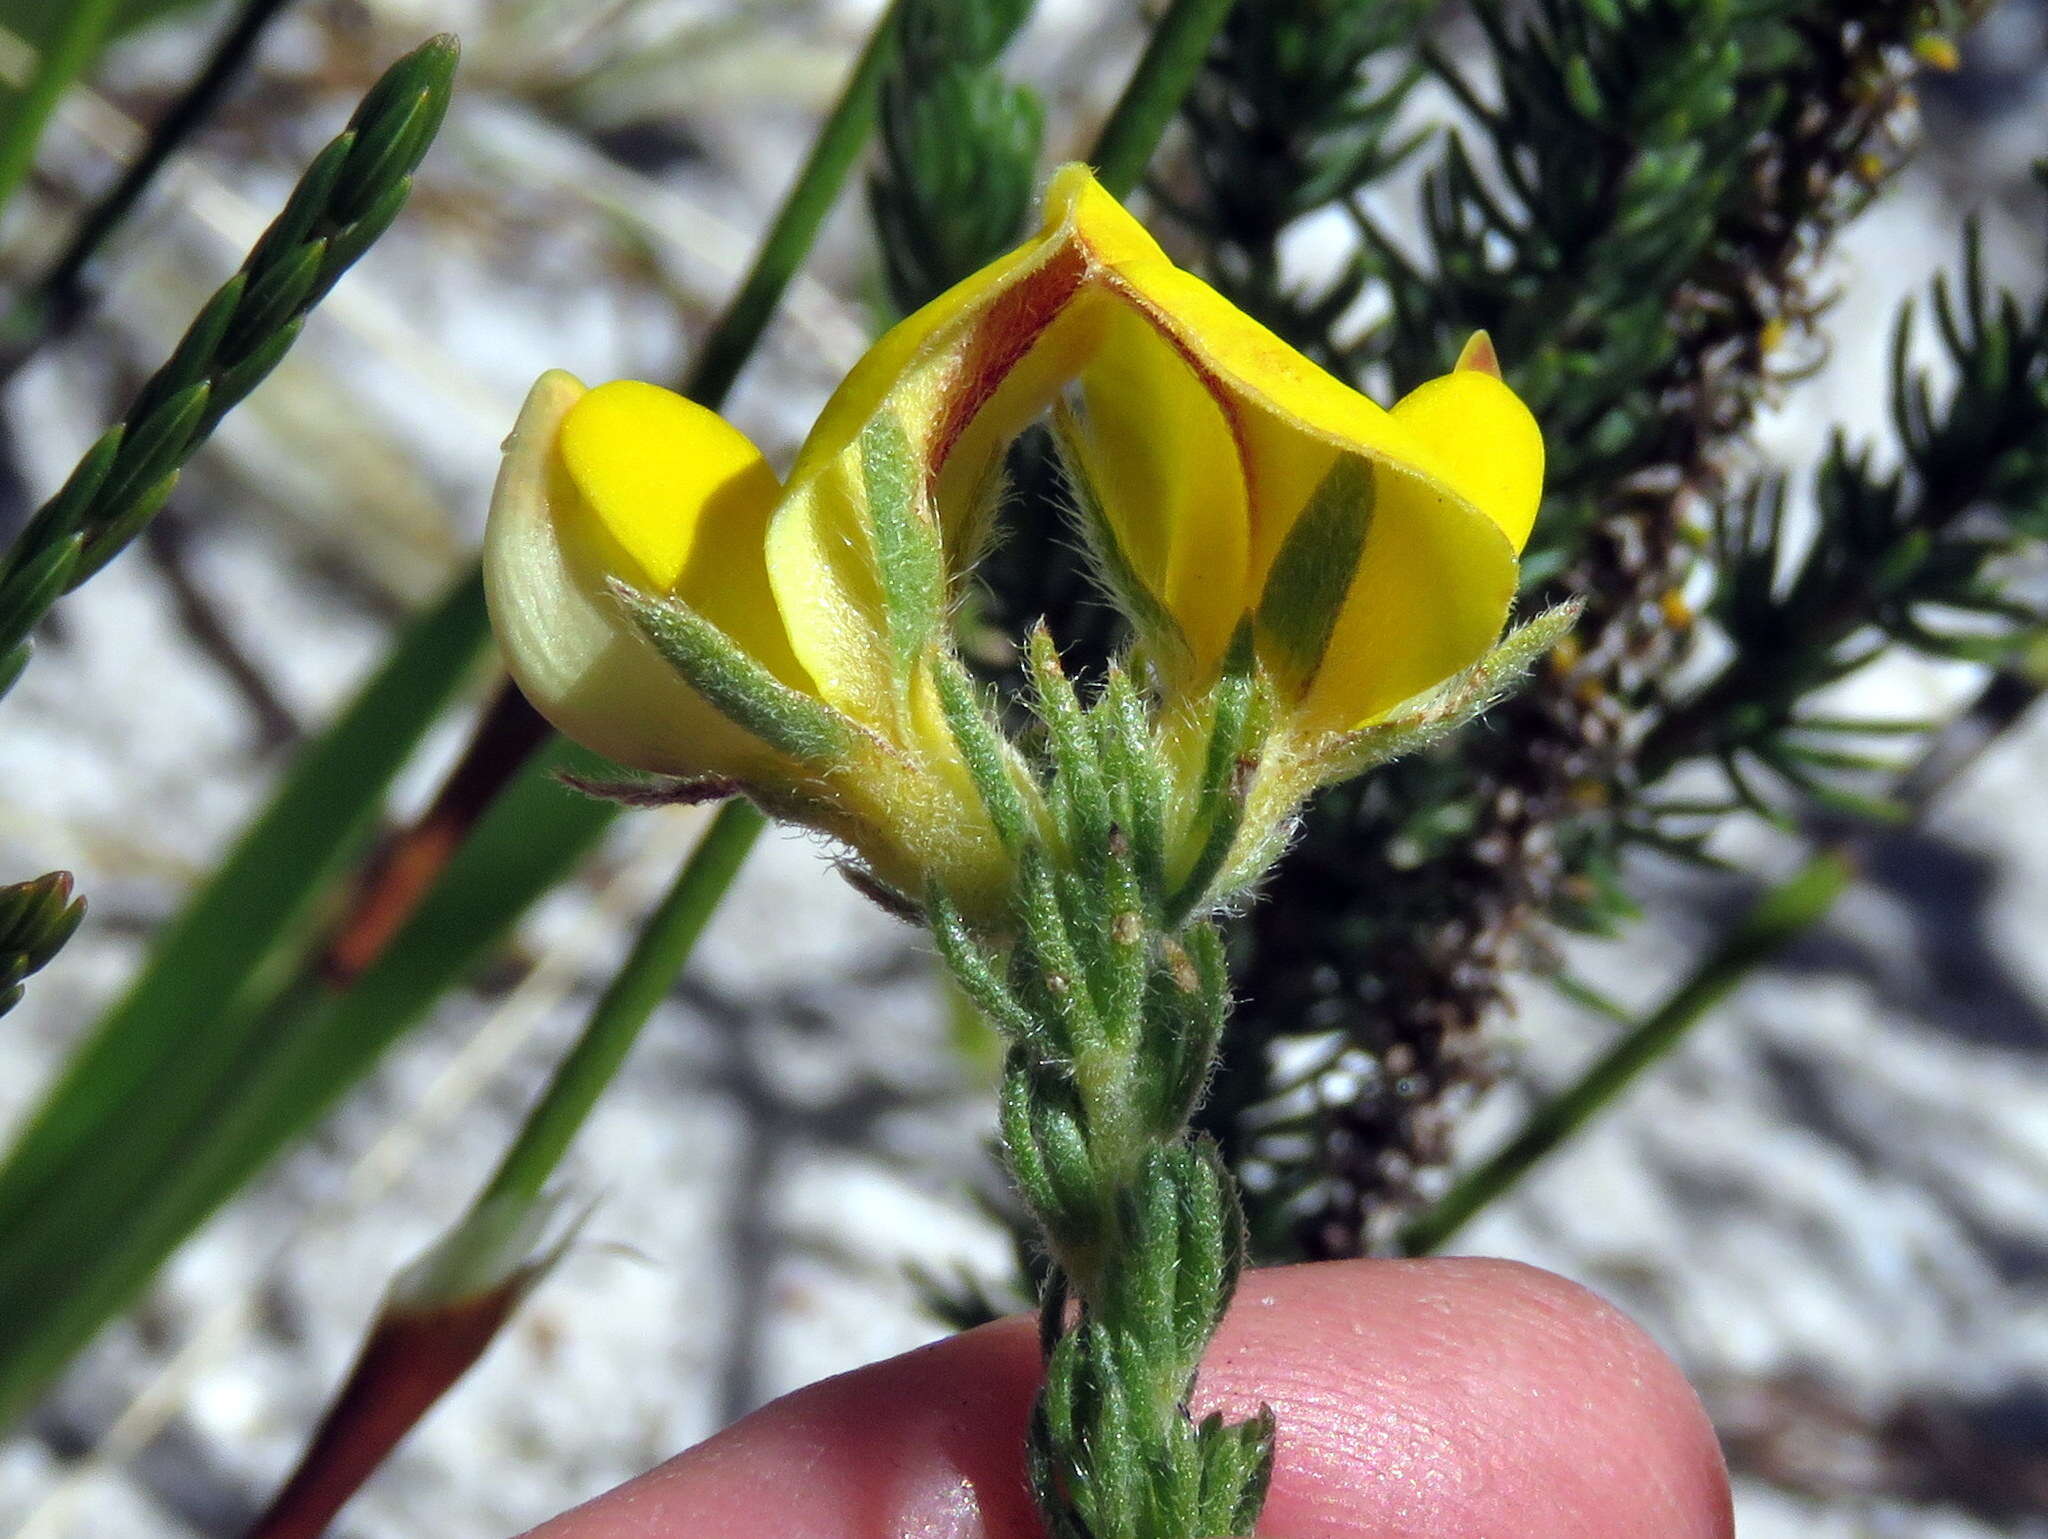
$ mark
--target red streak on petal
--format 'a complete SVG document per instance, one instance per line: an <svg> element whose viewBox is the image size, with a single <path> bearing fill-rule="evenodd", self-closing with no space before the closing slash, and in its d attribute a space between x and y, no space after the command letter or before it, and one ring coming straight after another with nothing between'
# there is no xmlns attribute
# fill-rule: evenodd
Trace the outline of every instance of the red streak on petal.
<svg viewBox="0 0 2048 1539"><path fill-rule="evenodd" d="M1041 266L1021 278L990 307L975 329L946 402L932 445L927 475L934 483L961 437L1013 369L1077 293L1089 274L1090 258L1078 244L1069 243L1055 251Z"/></svg>

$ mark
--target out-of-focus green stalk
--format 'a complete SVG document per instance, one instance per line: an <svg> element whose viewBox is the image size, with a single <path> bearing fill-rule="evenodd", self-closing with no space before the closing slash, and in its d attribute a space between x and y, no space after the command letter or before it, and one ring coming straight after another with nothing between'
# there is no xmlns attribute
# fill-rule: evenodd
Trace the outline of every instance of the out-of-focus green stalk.
<svg viewBox="0 0 2048 1539"><path fill-rule="evenodd" d="M1179 110L1235 0L1176 0L1156 24L1134 73L1100 133L1091 158L1102 186L1118 197L1126 196L1137 187L1164 131Z"/></svg>
<svg viewBox="0 0 2048 1539"><path fill-rule="evenodd" d="M1513 1186L1621 1095L1643 1071L1659 1060L1710 1010L1753 971L1819 922L1856 875L1855 861L1841 849L1826 849L1813 856L1796 873L1765 892L1735 929L1659 1007L1634 1026L1565 1091L1534 1111L1507 1145L1458 1180L1442 1198L1401 1230L1398 1246L1404 1255L1421 1256L1439 1250L1477 1213Z"/></svg>
<svg viewBox="0 0 2048 1539"><path fill-rule="evenodd" d="M344 1383L288 1481L281 1488L249 1539L314 1539L406 1434L476 1362L564 1244L559 1239L536 1255L556 1207L544 1193L563 1156L685 962L765 822L750 803L733 800L717 813L655 911L485 1187L445 1237L393 1287Z"/></svg>
<svg viewBox="0 0 2048 1539"><path fill-rule="evenodd" d="M91 66L112 26L120 6L118 0L45 0L59 20L46 36L21 39L38 49L33 71L20 90L0 89L0 212L4 210L32 168L42 132L66 90Z"/></svg>
<svg viewBox="0 0 2048 1539"><path fill-rule="evenodd" d="M79 313L83 273L102 245L133 209L171 157L210 116L247 62L266 29L291 0L247 0L192 83L151 129L140 155L82 218L69 241L41 277L27 287L4 330L5 353L0 366L11 372L50 336L66 329Z"/></svg>
<svg viewBox="0 0 2048 1539"><path fill-rule="evenodd" d="M606 767L558 742L497 797L407 926L343 992L316 975L302 975L168 1062L140 1092L100 1108L97 1135L54 1173L55 1185L0 1229L0 1426L12 1420L73 1353L145 1286L171 1251L286 1144L325 1114L428 1009L507 937L517 919L593 843L598 805L555 782L555 769L597 773Z"/></svg>
<svg viewBox="0 0 2048 1539"><path fill-rule="evenodd" d="M260 997L274 1000L295 965L291 947L304 944L322 893L342 877L413 743L444 711L482 657L488 633L480 582L471 575L414 621L400 645L339 718L301 755L271 803L157 941L148 967L71 1059L40 1113L19 1136L0 1171L0 1239L10 1236L26 1201L74 1182L81 1161L133 1122L129 1108L161 1095L161 1066L210 1051L214 1033L242 1022Z"/></svg>
<svg viewBox="0 0 2048 1539"><path fill-rule="evenodd" d="M874 127L880 85L893 50L900 0L895 0L876 24L832 112L825 121L750 270L680 386L681 393L715 410L723 401L773 315L786 288L800 266Z"/></svg>
<svg viewBox="0 0 2048 1539"><path fill-rule="evenodd" d="M641 931L631 951L601 997L577 1042L566 1055L478 1200L478 1208L500 1200L537 1201L568 1148L655 1009L674 982L764 826L764 817L750 802L728 801L713 819L674 882Z"/></svg>
<svg viewBox="0 0 2048 1539"><path fill-rule="evenodd" d="M436 822L423 846L402 836L378 868L406 890L380 913L377 945L350 957L349 977L310 978L304 969L330 948L298 927L309 907L332 899L351 835L377 813L389 775L351 777L328 757L400 761L414 750L434 718L375 714L313 744L233 863L197 894L172 932L185 940L152 958L129 1001L158 998L172 1006L165 1016L127 1008L94 1035L91 1062L120 1064L134 1047L147 1062L163 1036L211 1022L227 1034L182 1063L191 1116L170 1118L164 1095L72 1066L0 1176L0 1194L20 1190L30 1203L53 1182L79 1192L90 1212L37 1214L37 1228L64 1227L46 1246L8 1248L13 1227L0 1228L0 1298L20 1307L0 1307L0 1426L17 1415L40 1386L124 1304L196 1225L322 1111L451 985L476 965L514 917L595 843L613 810L552 785L560 744L533 754L537 733L504 764L460 764L451 779L494 775L498 794L476 798L474 827L487 834L516 812L517 830L483 840ZM722 400L845 177L876 107L873 43L820 133L836 150L808 161L691 380L706 405ZM397 643L410 700L455 690L489 637L474 568L457 587L464 600L414 624ZM345 915L339 934L382 901L376 882ZM194 1020L193 1003L209 998L235 1006ZM294 815L309 797L320 800L318 814L299 826ZM129 1135L144 1125L161 1135L138 1141ZM253 901L259 871L267 896Z"/></svg>

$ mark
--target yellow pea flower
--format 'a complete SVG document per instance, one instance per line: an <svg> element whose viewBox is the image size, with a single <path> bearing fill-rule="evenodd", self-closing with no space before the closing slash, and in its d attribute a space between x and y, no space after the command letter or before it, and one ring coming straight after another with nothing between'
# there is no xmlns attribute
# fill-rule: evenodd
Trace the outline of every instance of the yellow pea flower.
<svg viewBox="0 0 2048 1539"><path fill-rule="evenodd" d="M873 724L831 709L795 654L768 576L767 531L783 488L755 446L716 415L659 386L621 380L590 389L563 371L550 371L535 384L507 443L486 532L483 574L493 625L508 665L529 700L563 733L626 766L691 780L730 781L784 818L825 830L854 849L884 884L914 894L927 873L942 872L968 903L993 904L1009 871L942 713L928 665L906 679L903 701ZM740 678L687 678L654 626L633 621L626 595L668 603L702 622Z"/></svg>
<svg viewBox="0 0 2048 1539"><path fill-rule="evenodd" d="M953 655L946 614L999 500L1002 451L1030 420L1056 407L1090 546L1130 617L1171 738L1184 802L1199 773L1191 731L1248 636L1276 763L1335 762L1336 748L1485 655L1503 626L1541 485L1542 439L1482 346L1388 411L1337 381L1178 267L1080 165L1053 178L1040 233L886 333L833 394L780 487L750 444L713 415L657 388L623 381L586 392L564 374L544 377L515 430L494 505L486 567L494 618L513 669L537 706L566 732L626 763L671 774L733 776L779 811L838 835L886 882L915 898L933 881L964 902L1001 906L1020 839L1045 820L1036 782L989 726ZM1313 776L1293 771L1270 791L1275 827Z"/></svg>

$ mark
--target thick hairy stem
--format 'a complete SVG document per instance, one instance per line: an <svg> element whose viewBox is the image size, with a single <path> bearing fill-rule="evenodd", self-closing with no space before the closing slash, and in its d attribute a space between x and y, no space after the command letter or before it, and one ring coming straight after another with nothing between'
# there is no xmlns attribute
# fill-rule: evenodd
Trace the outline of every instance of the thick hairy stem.
<svg viewBox="0 0 2048 1539"><path fill-rule="evenodd" d="M1190 811L1166 815L1181 742L1161 730L1122 663L1113 663L1086 706L1042 626L1024 649L1035 734L1031 816L997 814L1020 795L1003 757L987 750L997 729L965 685L942 689L955 740L1015 864L1004 917L995 929L976 929L942 891L928 893L925 916L941 953L965 992L1009 1039L999 1119L1008 1163L1048 1259L1040 1312L1046 1371L1026 1449L1034 1493L1054 1539L1210 1539L1252 1533L1271 1474L1274 1427L1269 1411L1234 1424L1189 1413L1197 1367L1220 1323L1245 1260L1245 1222L1233 1178L1215 1144L1190 1124L1215 1067L1230 996L1223 944L1216 922L1187 895L1184 876L1217 827L1241 826L1247 789L1227 774ZM1268 697L1250 676L1212 701L1200 761L1235 763Z"/></svg>
<svg viewBox="0 0 2048 1539"><path fill-rule="evenodd" d="M967 938L947 912L934 914L934 929L962 984L1013 1036L1002 1091L1004 1148L1020 1191L1040 1228L1051 1264L1042 1304L1047 1375L1032 1420L1028 1455L1035 1494L1052 1533L1062 1539L1207 1539L1252 1532L1270 1475L1273 1427L1270 1413L1231 1425L1214 1415L1197 1424L1188 1409L1196 1369L1221 1320L1244 1262L1244 1225L1233 1180L1208 1138L1190 1136L1189 1117L1212 1068L1228 999L1220 938L1208 920L1168 933L1150 915L1129 842L1114 828L1102 849L1074 855L1072 872L1030 861L1017 899L1019 938L999 957Z"/></svg>

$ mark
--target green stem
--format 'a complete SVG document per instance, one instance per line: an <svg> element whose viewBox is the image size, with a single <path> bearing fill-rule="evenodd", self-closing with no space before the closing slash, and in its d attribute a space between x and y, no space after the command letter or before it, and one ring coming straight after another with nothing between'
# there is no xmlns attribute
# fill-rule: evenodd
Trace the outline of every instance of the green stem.
<svg viewBox="0 0 2048 1539"><path fill-rule="evenodd" d="M56 36L42 40L33 73L0 124L0 210L4 210L31 170L44 127L64 93L95 59L119 8L119 0L55 0L62 16Z"/></svg>
<svg viewBox="0 0 2048 1539"><path fill-rule="evenodd" d="M1818 923L1853 879L1856 865L1845 851L1831 847L1816 854L1793 875L1764 893L1734 930L1660 1007L1634 1026L1571 1087L1539 1108L1506 1146L1459 1180L1439 1202L1413 1220L1400 1232L1400 1252L1414 1257L1437 1251L1482 1209L1509 1189L1623 1093L1643 1071L1659 1060L1712 1008L1757 967Z"/></svg>
<svg viewBox="0 0 2048 1539"><path fill-rule="evenodd" d="M255 970L222 956L172 968L155 959L144 985L177 993L169 1015L161 1005L108 1019L95 1043L101 1057L119 1063L137 1041L152 1051L158 1029L195 1028L221 1017L218 1001L233 1000L226 1024L251 1039L198 1065L196 1098L222 1111L182 1137L177 1159L132 1145L126 1125L163 1092L154 1086L106 1086L82 1059L40 1111L32 1149L19 1150L0 1170L0 1200L45 1178L96 1191L111 1183L128 1194L118 1214L75 1217L61 1250L0 1252L0 1296L15 1285L62 1307L0 1312L0 1426L134 1293L201 1219L248 1181L285 1140L302 1130L444 991L500 940L509 922L587 850L605 821L547 779L545 747L522 774L504 774L505 789L433 848L412 850L429 876L356 981L336 998L323 994L311 1023L298 961L319 954L319 942L297 929L307 905L335 893L348 845L342 835L382 804L382 784L356 777L320 800L324 827L266 873L289 888L290 904L233 902L215 887L204 890L184 921L214 906L233 911L229 924L206 932L219 944L263 953L266 965ZM851 156L812 155L770 233L747 285L751 300L734 304L706 342L698 399L716 401L724 392L849 168ZM457 611L414 620L398 646L430 653L406 678L412 692L455 689L489 635L474 564L457 587ZM364 740L345 745L330 731L314 753L405 757L430 723L410 720L361 723ZM851 88L821 132L841 134L859 93ZM291 1051L281 1068L264 1055L281 1030ZM520 830L510 842L493 838L495 824L512 820ZM736 362L716 371L709 360L723 354ZM291 821L281 803L268 819Z"/></svg>
<svg viewBox="0 0 2048 1539"><path fill-rule="evenodd" d="M723 401L772 317L787 286L805 258L873 128L881 82L887 70L896 34L896 15L904 0L895 0L878 22L776 217L748 275L705 342L681 388L681 393L714 410Z"/></svg>
<svg viewBox="0 0 2048 1539"><path fill-rule="evenodd" d="M352 1370L293 1473L251 1534L251 1539L316 1539L402 1437L479 1359L532 1286L547 1272L568 1242L558 1237L537 1257L532 1251L554 1216L544 1190L565 1153L674 980L765 823L751 803L732 801L713 819L532 1110L490 1181L435 1248L400 1277Z"/></svg>
<svg viewBox="0 0 2048 1539"><path fill-rule="evenodd" d="M665 996L764 826L764 816L750 803L734 799L719 810L599 1001L579 1039L566 1055L475 1205L480 1208L501 1198L535 1201L661 999Z"/></svg>
<svg viewBox="0 0 2048 1539"><path fill-rule="evenodd" d="M42 277L26 289L7 327L11 345L5 368L16 369L44 340L67 329L81 311L81 278L94 255L131 211L171 157L210 116L253 53L265 30L291 0L248 0L189 87L152 128L142 152L80 222L73 235Z"/></svg>
<svg viewBox="0 0 2048 1539"><path fill-rule="evenodd" d="M1137 188L1162 135L1198 76L1211 44L1233 7L1235 0L1176 0L1156 24L1134 73L1102 129L1090 158L1101 184L1115 196L1124 197Z"/></svg>

